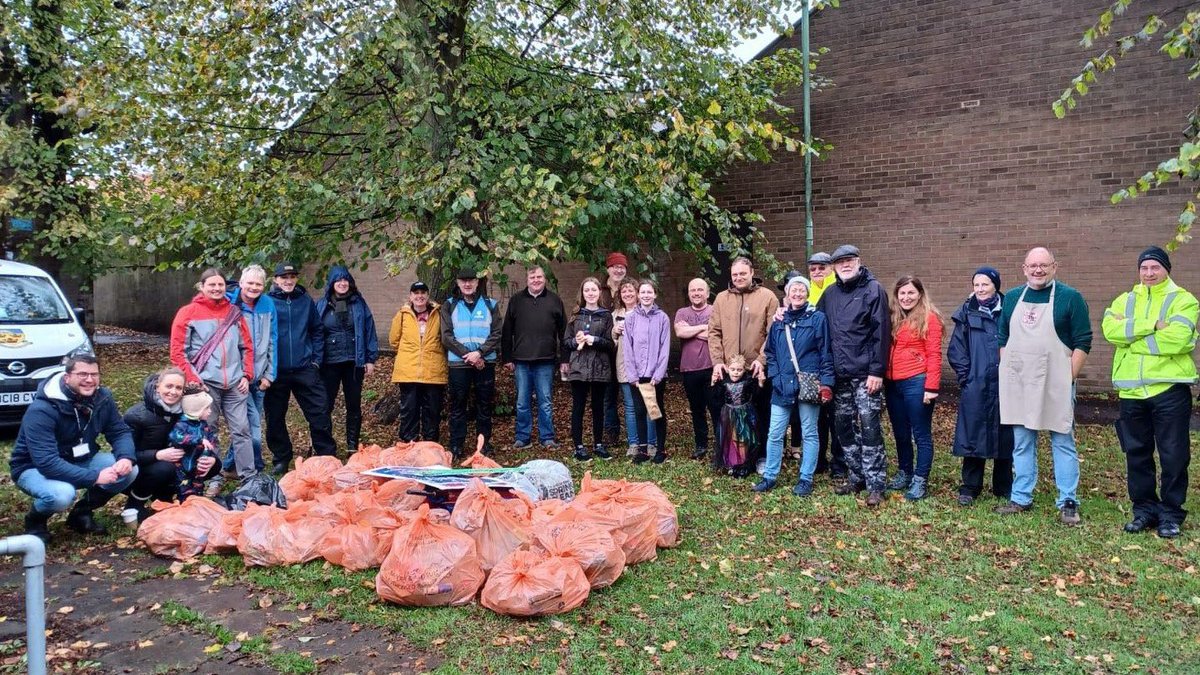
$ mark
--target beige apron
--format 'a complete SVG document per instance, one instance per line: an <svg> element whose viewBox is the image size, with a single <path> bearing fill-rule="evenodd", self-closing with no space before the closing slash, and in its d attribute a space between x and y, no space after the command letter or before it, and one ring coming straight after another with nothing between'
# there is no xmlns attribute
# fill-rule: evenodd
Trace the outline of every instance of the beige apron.
<svg viewBox="0 0 1200 675"><path fill-rule="evenodd" d="M1048 430L1060 433L1070 433L1073 425L1074 403L1071 352L1060 340L1054 327L1053 312L1056 284L1052 281L1049 302L1045 304L1026 303L1024 299L1028 286L1021 293L1010 319L1008 340L1001 357L999 385L1001 423L1022 426L1031 430Z"/></svg>

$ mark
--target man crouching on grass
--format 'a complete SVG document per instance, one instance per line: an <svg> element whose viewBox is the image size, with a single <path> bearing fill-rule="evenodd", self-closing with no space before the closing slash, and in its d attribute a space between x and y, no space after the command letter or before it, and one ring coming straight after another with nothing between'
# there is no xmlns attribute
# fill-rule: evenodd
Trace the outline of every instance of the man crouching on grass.
<svg viewBox="0 0 1200 675"><path fill-rule="evenodd" d="M106 528L94 520L93 511L127 488L137 476L132 432L122 419L109 389L100 386L100 371L96 358L88 353L67 358L64 373L52 376L42 385L24 416L12 454L11 475L15 484L33 499L32 509L25 517L25 532L49 542L48 520L53 514L65 511L73 505L66 521L71 530L86 534L106 534ZM97 440L102 433L112 448L112 453L101 453ZM85 488L85 495L76 502L76 492Z"/></svg>

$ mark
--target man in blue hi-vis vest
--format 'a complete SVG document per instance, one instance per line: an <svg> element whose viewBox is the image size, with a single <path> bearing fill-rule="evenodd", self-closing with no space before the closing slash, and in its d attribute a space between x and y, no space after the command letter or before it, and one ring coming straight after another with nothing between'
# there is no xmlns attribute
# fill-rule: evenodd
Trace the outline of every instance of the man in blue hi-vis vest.
<svg viewBox="0 0 1200 675"><path fill-rule="evenodd" d="M447 352L449 371L449 425L450 449L456 461L462 456L467 432L470 393L474 390L476 433L484 437L484 454L490 454L495 385L495 370L500 344L503 318L497 300L487 297L476 270L463 268L456 273L456 286L450 297L441 307L441 341Z"/></svg>

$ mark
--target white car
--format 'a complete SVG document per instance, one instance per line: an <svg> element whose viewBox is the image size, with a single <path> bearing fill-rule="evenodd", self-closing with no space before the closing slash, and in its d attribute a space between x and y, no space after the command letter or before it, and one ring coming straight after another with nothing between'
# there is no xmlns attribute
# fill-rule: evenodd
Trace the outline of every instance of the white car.
<svg viewBox="0 0 1200 675"><path fill-rule="evenodd" d="M73 353L92 352L92 346L77 314L53 278L36 266L0 259L0 426L18 425L41 384L49 377L63 370L63 358Z"/></svg>

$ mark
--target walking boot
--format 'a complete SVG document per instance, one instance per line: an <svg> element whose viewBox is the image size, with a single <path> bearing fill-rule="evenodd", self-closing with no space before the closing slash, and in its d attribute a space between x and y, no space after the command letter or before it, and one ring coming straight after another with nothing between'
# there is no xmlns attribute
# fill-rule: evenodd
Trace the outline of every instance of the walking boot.
<svg viewBox="0 0 1200 675"><path fill-rule="evenodd" d="M48 529L48 521L52 514L43 514L31 508L30 512L24 516L24 533L35 536L42 540L44 544L48 545L51 541L51 535Z"/></svg>
<svg viewBox="0 0 1200 675"><path fill-rule="evenodd" d="M873 490L868 495L866 502L867 507L877 507L884 501L883 493L877 490Z"/></svg>
<svg viewBox="0 0 1200 675"><path fill-rule="evenodd" d="M696 460L703 460L707 456L708 452L707 448L697 447L691 455L691 459Z"/></svg>
<svg viewBox="0 0 1200 675"><path fill-rule="evenodd" d="M592 452L593 456L602 460L610 460L614 457L606 450L605 444L601 443L595 444Z"/></svg>
<svg viewBox="0 0 1200 675"><path fill-rule="evenodd" d="M886 489L895 491L906 490L910 485L913 478L910 474L902 470L899 470L888 484Z"/></svg>
<svg viewBox="0 0 1200 675"><path fill-rule="evenodd" d="M109 531L103 524L95 520L93 513L94 509L102 507L114 495L94 486L87 489L83 497L74 506L69 513L66 520L67 526L71 529L82 534L106 535Z"/></svg>
<svg viewBox="0 0 1200 675"><path fill-rule="evenodd" d="M851 481L847 481L839 484L834 488L834 494L843 496L857 494L865 489L865 485L861 483L855 483Z"/></svg>
<svg viewBox="0 0 1200 675"><path fill-rule="evenodd" d="M642 464L651 459L647 451L648 446L644 445L639 445L637 451L632 460L633 464Z"/></svg>
<svg viewBox="0 0 1200 675"><path fill-rule="evenodd" d="M912 480L908 489L904 496L907 501L917 501L925 498L927 494L927 479L915 475Z"/></svg>
<svg viewBox="0 0 1200 675"><path fill-rule="evenodd" d="M655 464L661 464L665 462L667 458L667 453L666 455L665 449L661 449L656 452L652 458L652 462Z"/></svg>
<svg viewBox="0 0 1200 675"><path fill-rule="evenodd" d="M584 445L575 445L574 460L581 462L590 462L593 458Z"/></svg>

